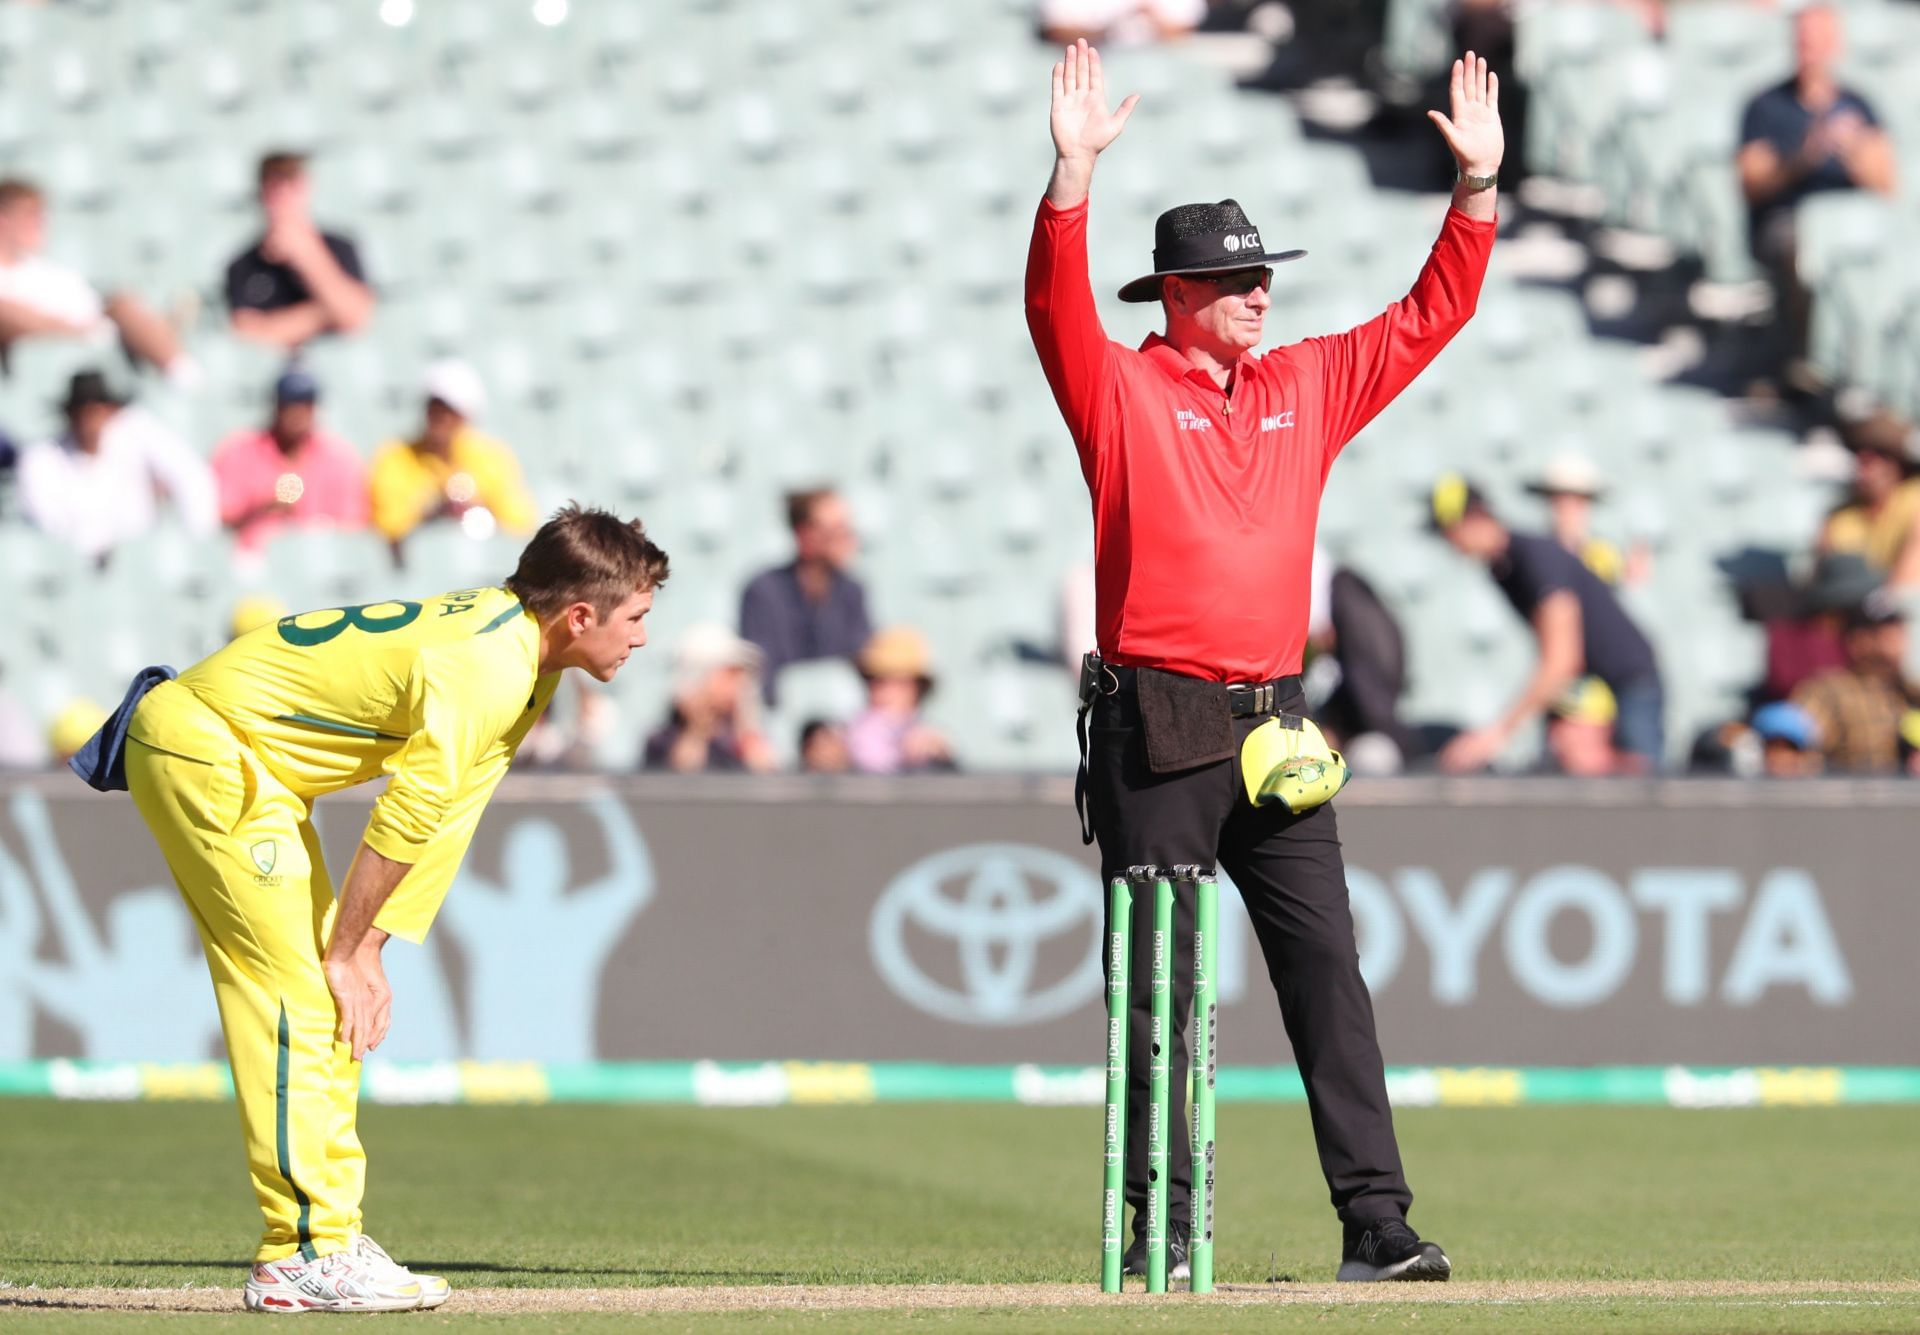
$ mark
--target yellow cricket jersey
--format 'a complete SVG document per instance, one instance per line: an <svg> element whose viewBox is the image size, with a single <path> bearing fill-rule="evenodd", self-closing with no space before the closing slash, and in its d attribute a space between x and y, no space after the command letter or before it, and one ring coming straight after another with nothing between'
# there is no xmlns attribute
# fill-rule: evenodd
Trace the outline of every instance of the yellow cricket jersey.
<svg viewBox="0 0 1920 1335"><path fill-rule="evenodd" d="M1833 552L1859 554L1880 572L1891 571L1898 563L1902 552L1920 514L1920 479L1911 479L1900 484L1877 514L1870 513L1864 505L1854 500L1832 511L1827 519L1822 541L1826 549Z"/></svg>
<svg viewBox="0 0 1920 1335"><path fill-rule="evenodd" d="M413 866L375 921L383 930L418 942L437 912L487 802L518 747L551 698L560 674L538 675L538 623L505 588L495 587L296 614L247 633L180 675L177 682L207 706L293 793L309 801L385 774L389 780L372 811L364 840L378 853ZM207 751L192 737L196 714L143 710L131 731L143 744L192 757Z"/></svg>

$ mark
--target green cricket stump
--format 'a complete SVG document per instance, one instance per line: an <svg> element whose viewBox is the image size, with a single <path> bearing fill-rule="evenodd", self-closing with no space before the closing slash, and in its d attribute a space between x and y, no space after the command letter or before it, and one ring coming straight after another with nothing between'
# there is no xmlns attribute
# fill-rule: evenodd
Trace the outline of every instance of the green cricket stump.
<svg viewBox="0 0 1920 1335"><path fill-rule="evenodd" d="M1148 1190L1140 1224L1146 1246L1146 1291L1166 1293L1170 1267L1170 1175L1174 1125L1171 1104L1175 906L1180 887L1191 887L1193 899L1194 1026L1187 1092L1192 1101L1189 1134L1194 1170L1188 1258L1193 1292L1213 1291L1217 993L1218 887L1216 874L1195 864L1171 867L1133 866L1109 882L1104 950L1104 977L1107 999L1101 1283L1103 1292L1121 1292L1124 1284L1125 1185L1132 984L1132 917L1136 894L1151 889L1147 1150Z"/></svg>
<svg viewBox="0 0 1920 1335"><path fill-rule="evenodd" d="M1218 886L1215 874L1195 869L1195 909L1193 1010L1194 1038L1190 1053L1192 1084L1192 1151L1193 1177L1189 1255L1192 1293L1213 1291L1215 1159L1215 1119L1217 1012L1216 968L1218 913Z"/></svg>
<svg viewBox="0 0 1920 1335"><path fill-rule="evenodd" d="M1167 1290L1170 1117L1170 1089L1172 954L1174 887L1165 869L1158 869L1153 880L1153 925L1151 935L1151 962L1148 1147L1147 1258L1147 1292L1160 1294Z"/></svg>
<svg viewBox="0 0 1920 1335"><path fill-rule="evenodd" d="M1103 1292L1119 1293L1123 1285L1125 1195L1124 1191L1131 947L1132 889L1126 877L1115 877L1109 888L1106 963L1107 1017L1101 1284Z"/></svg>

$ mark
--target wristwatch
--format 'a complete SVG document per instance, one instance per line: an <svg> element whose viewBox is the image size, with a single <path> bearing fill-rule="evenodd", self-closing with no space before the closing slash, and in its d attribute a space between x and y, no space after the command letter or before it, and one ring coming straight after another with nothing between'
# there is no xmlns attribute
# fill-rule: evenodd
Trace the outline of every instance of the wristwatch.
<svg viewBox="0 0 1920 1335"><path fill-rule="evenodd" d="M1498 178L1497 172L1482 176L1469 175L1456 168L1456 183L1464 183L1471 191L1479 191L1492 188L1497 184Z"/></svg>

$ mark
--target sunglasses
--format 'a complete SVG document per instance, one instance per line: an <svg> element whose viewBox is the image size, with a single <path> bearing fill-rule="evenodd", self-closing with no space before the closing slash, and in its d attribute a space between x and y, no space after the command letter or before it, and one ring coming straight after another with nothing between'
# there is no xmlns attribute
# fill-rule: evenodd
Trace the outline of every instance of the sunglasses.
<svg viewBox="0 0 1920 1335"><path fill-rule="evenodd" d="M1264 291L1270 290L1273 277L1273 269L1269 267L1260 267L1232 271L1217 275L1200 274L1182 275L1186 280L1206 283L1230 295L1245 295L1257 288Z"/></svg>

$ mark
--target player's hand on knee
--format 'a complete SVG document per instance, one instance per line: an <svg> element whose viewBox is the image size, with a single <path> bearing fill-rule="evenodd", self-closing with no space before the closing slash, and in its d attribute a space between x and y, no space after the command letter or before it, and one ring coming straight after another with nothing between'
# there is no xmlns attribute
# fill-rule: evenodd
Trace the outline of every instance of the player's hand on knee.
<svg viewBox="0 0 1920 1335"><path fill-rule="evenodd" d="M361 1060L370 1048L369 1042L375 1005L362 960L357 955L346 959L324 961L323 970L335 1002L338 1019L337 1040L349 1047L355 1061Z"/></svg>
<svg viewBox="0 0 1920 1335"><path fill-rule="evenodd" d="M366 977L370 1010L367 1029L366 1050L370 1052L377 1048L390 1031L392 990L385 976L378 945L369 943L360 952Z"/></svg>

